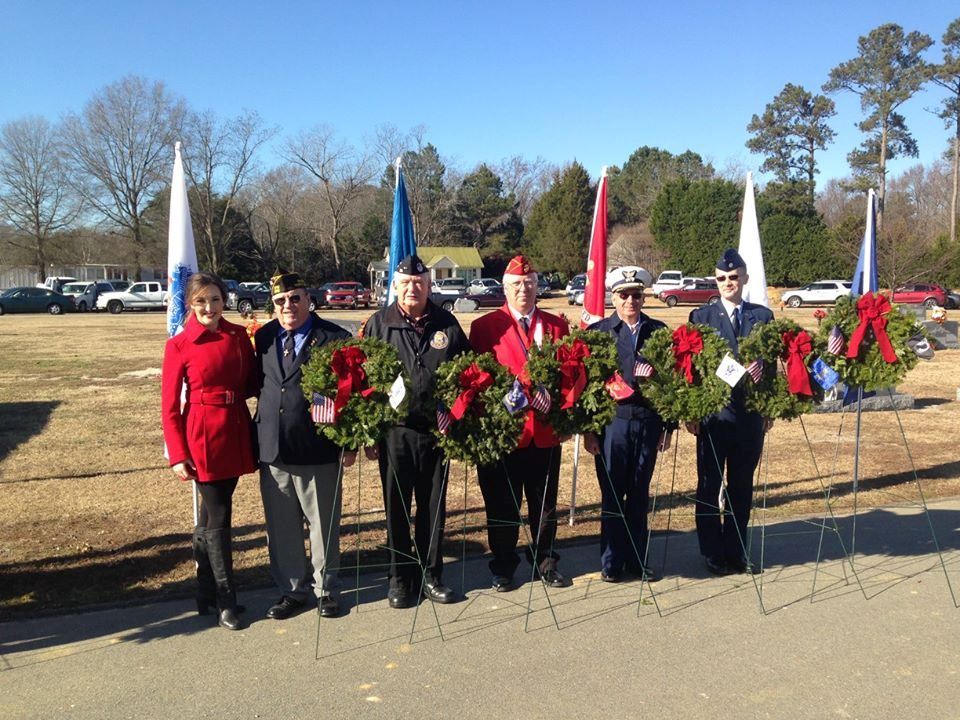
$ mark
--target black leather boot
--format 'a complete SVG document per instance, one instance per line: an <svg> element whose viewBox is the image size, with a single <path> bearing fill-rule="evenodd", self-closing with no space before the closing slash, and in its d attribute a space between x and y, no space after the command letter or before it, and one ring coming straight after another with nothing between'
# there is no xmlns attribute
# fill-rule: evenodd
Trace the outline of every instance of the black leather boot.
<svg viewBox="0 0 960 720"><path fill-rule="evenodd" d="M233 573L231 529L204 530L207 552L216 588L216 602L219 613L219 625L229 630L239 630L241 626L236 607L236 591Z"/></svg>
<svg viewBox="0 0 960 720"><path fill-rule="evenodd" d="M206 549L205 528L198 526L194 529L192 537L193 556L195 561L198 586L196 600L197 611L199 615L208 615L211 608L216 608L216 586Z"/></svg>

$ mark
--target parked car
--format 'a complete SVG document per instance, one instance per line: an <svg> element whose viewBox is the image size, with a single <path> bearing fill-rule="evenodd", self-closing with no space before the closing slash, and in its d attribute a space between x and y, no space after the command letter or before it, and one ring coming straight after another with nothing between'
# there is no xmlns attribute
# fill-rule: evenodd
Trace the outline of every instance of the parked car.
<svg viewBox="0 0 960 720"><path fill-rule="evenodd" d="M544 297L550 297L551 293L551 288L550 281L546 277L541 275L542 276L538 276L538 284L536 294L537 298Z"/></svg>
<svg viewBox="0 0 960 720"><path fill-rule="evenodd" d="M114 314L118 314L127 309L164 309L167 304L168 294L165 286L158 281L136 282L126 290L101 293L97 299L97 309L105 309Z"/></svg>
<svg viewBox="0 0 960 720"><path fill-rule="evenodd" d="M834 304L838 298L849 294L852 287L852 281L832 280L821 280L809 284L797 289L786 290L781 295L781 301L791 308L800 307L803 303L812 304Z"/></svg>
<svg viewBox="0 0 960 720"><path fill-rule="evenodd" d="M568 304L572 305L575 304L575 296L577 292L585 290L586 282L586 274L579 274L572 277L565 288L565 293L567 297Z"/></svg>
<svg viewBox="0 0 960 720"><path fill-rule="evenodd" d="M477 303L478 307L484 308L493 307L501 307L506 301L505 295L502 286L492 287L487 288L482 292L475 293L468 295L468 299Z"/></svg>
<svg viewBox="0 0 960 720"><path fill-rule="evenodd" d="M77 311L82 312L96 309L98 296L104 292L113 292L127 289L130 284L126 281L116 281L98 280L94 282L78 282L68 283L63 286L62 294L72 298Z"/></svg>
<svg viewBox="0 0 960 720"><path fill-rule="evenodd" d="M471 296L477 294L481 294L490 288L502 288L502 282L494 278L477 278L472 280L467 287L467 294Z"/></svg>
<svg viewBox="0 0 960 720"><path fill-rule="evenodd" d="M76 282L76 278L69 276L48 276L43 283L38 283L35 287L49 289L61 294L62 288L66 283Z"/></svg>
<svg viewBox="0 0 960 720"><path fill-rule="evenodd" d="M680 288L705 278L690 276L685 275L683 272L675 270L665 270L660 273L657 279L650 288L655 298L659 298L661 293L667 290Z"/></svg>
<svg viewBox="0 0 960 720"><path fill-rule="evenodd" d="M57 315L67 312L73 312L75 308L72 298L42 287L14 287L3 292L0 296L0 315L7 313L47 312L53 315Z"/></svg>
<svg viewBox="0 0 960 720"><path fill-rule="evenodd" d="M432 284L431 292L442 295L461 296L465 295L467 291L467 284L465 278L459 278L454 277L435 280Z"/></svg>
<svg viewBox="0 0 960 720"><path fill-rule="evenodd" d="M913 283L898 287L893 291L892 298L893 303L912 304L921 304L928 308L935 306L947 307L948 298L947 291L938 284Z"/></svg>
<svg viewBox="0 0 960 720"><path fill-rule="evenodd" d="M227 309L237 310L240 314L244 315L253 310L264 307L271 296L269 285L262 282L249 288L250 283L239 283L233 279L223 280L229 292L225 302Z"/></svg>
<svg viewBox="0 0 960 720"><path fill-rule="evenodd" d="M571 304L581 305L582 306L584 302L585 293L585 289L576 291L573 297L573 301ZM608 308L613 308L612 293L608 289L605 294L604 304Z"/></svg>
<svg viewBox="0 0 960 720"><path fill-rule="evenodd" d="M952 291L947 291L946 306L945 304L946 309L955 309L960 308L960 293Z"/></svg>
<svg viewBox="0 0 960 720"><path fill-rule="evenodd" d="M371 292L358 282L339 282L334 284L326 293L325 301L328 306L333 307L347 307L356 308L362 306L369 309L371 302Z"/></svg>
<svg viewBox="0 0 960 720"><path fill-rule="evenodd" d="M693 304L714 303L720 300L720 296L716 281L701 279L677 288L669 289L661 292L659 299L669 307L674 307L679 304Z"/></svg>

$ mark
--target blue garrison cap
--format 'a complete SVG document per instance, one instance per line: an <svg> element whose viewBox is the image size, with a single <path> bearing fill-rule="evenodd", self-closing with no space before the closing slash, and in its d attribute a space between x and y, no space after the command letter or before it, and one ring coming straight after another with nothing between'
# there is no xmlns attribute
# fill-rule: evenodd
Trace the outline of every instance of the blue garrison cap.
<svg viewBox="0 0 960 720"><path fill-rule="evenodd" d="M394 273L406 275L419 275L427 272L427 267L416 254L412 254L405 257L399 262Z"/></svg>
<svg viewBox="0 0 960 720"><path fill-rule="evenodd" d="M725 271L729 271L739 267L746 267L744 260L738 252L732 248L728 248L723 253L719 260L717 261L716 268Z"/></svg>

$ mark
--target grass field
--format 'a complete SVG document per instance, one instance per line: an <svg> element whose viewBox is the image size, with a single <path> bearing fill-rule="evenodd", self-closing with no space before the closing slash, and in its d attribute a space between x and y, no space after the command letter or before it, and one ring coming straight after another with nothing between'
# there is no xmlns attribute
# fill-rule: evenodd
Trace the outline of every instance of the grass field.
<svg viewBox="0 0 960 720"><path fill-rule="evenodd" d="M188 542L192 519L190 486L174 479L163 460L159 410L159 374L165 338L165 317L159 313L127 313L117 316L90 313L64 316L26 315L0 317L0 572L0 619L85 605L191 592L193 568ZM910 447L908 456L896 414L889 411L863 414L859 507L919 500L910 455L927 497L960 495L960 466L955 445L960 422L957 382L960 352L951 351L913 369L901 389L916 396L917 408L898 415ZM838 513L852 508L851 473L854 442L854 417L830 414L774 425L757 480L766 487L766 517L823 513L823 487L831 487ZM348 470L344 480L343 565L356 563L355 549L364 551L364 563L372 560L385 536L379 480L373 462ZM657 496L654 527L692 528L695 466L693 437L680 432L673 450L662 456L653 480ZM234 506L235 558L240 584L269 582L262 510L255 476L245 476L238 487ZM485 551L482 503L473 470L453 464L448 495L447 553L458 558L463 545L471 556ZM596 536L599 493L592 460L583 452L578 472L576 525L560 527L560 541ZM572 443L565 444L559 501L565 522L570 505L573 458ZM675 326L685 320L690 308L667 309L652 300L649 313ZM803 308L784 315L813 328L812 310ZM336 311L323 316L361 321L368 311ZM542 303L549 310L570 311L562 298ZM466 327L476 315L464 315L460 320Z"/></svg>

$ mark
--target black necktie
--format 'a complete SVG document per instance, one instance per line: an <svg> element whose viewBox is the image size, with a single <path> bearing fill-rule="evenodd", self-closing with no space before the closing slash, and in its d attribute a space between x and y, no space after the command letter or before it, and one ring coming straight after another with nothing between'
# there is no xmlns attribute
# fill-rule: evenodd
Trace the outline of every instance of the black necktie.
<svg viewBox="0 0 960 720"><path fill-rule="evenodd" d="M293 363L295 356L295 346L294 337L292 332L288 332L285 337L283 344L283 362L282 364L285 372L289 370Z"/></svg>
<svg viewBox="0 0 960 720"><path fill-rule="evenodd" d="M520 317L520 325L523 331L524 339L528 338L529 332L529 322L527 316Z"/></svg>
<svg viewBox="0 0 960 720"><path fill-rule="evenodd" d="M732 320L733 332L735 337L739 337L741 328L740 315L740 311L739 307L734 309Z"/></svg>

